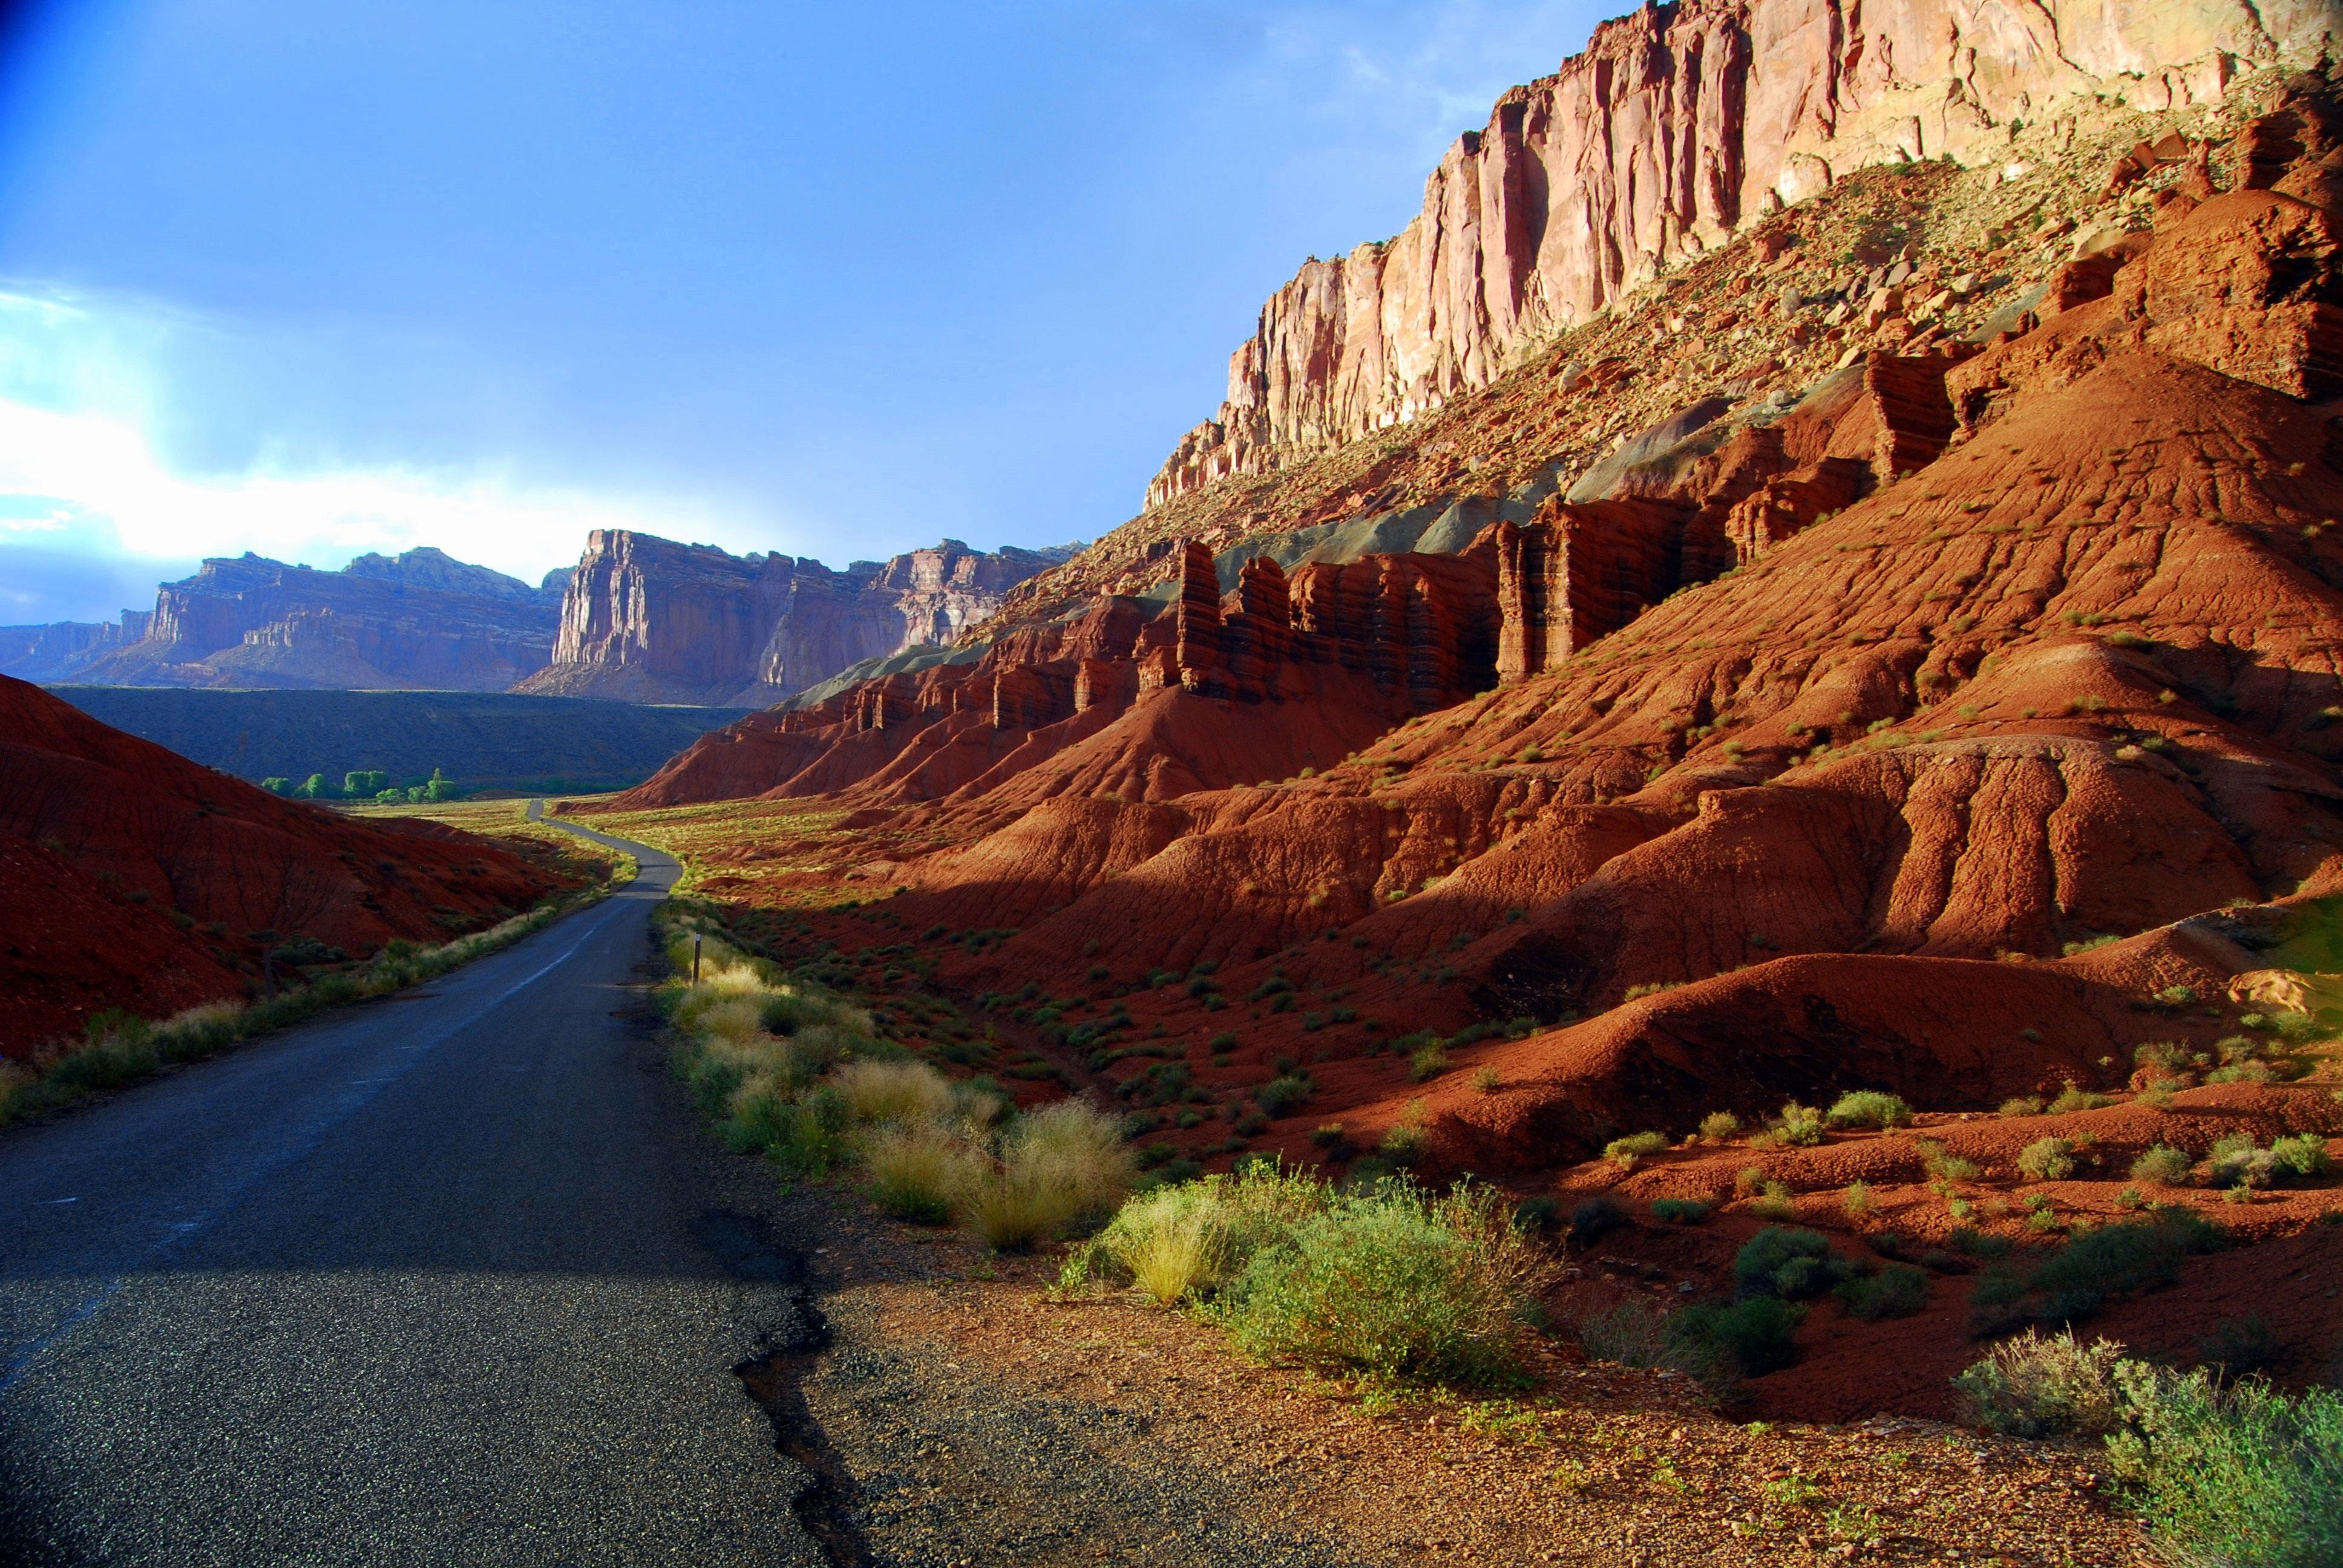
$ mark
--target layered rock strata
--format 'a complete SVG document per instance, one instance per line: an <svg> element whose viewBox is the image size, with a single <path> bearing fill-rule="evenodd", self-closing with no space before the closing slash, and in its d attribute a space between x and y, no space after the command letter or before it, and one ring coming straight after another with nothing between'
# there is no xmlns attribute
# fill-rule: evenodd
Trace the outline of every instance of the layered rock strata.
<svg viewBox="0 0 2343 1568"><path fill-rule="evenodd" d="M2018 126L2056 117L2062 103L2087 96L2157 110L2219 101L2232 76L2247 66L2314 64L2335 54L2338 13L2321 0L2113 6L2077 0L1979 6L1958 0L1865 5L1858 0L1690 0L1607 23L1554 75L1505 94L1484 129L1460 136L1427 182L1423 209L1398 236L1306 266L1262 307L1254 335L1231 357L1227 398L1214 417L1184 435L1146 492L1148 508L1232 474L1253 473L1399 423L1497 378L1529 344L1604 309L1680 259L1716 247L1744 227L1864 166L1949 156L1971 163L2011 157ZM2272 167L2285 162L2282 130L2262 156Z"/></svg>
<svg viewBox="0 0 2343 1568"><path fill-rule="evenodd" d="M550 653L559 594L558 575L538 588L426 548L396 558L363 557L343 571L328 572L258 557L206 559L194 577L162 585L143 637L76 670L74 678L96 684L501 690L543 666Z"/></svg>
<svg viewBox="0 0 2343 1568"><path fill-rule="evenodd" d="M1071 555L1072 548L980 552L953 539L881 562L858 561L837 572L817 561L778 555L735 556L714 547L681 544L630 530L595 530L570 578L548 666L518 689L528 692L644 701L763 705L821 681L860 662L955 639L961 628L994 612L1010 587Z"/></svg>
<svg viewBox="0 0 2343 1568"><path fill-rule="evenodd" d="M151 613L126 608L116 622L61 622L0 628L0 673L35 682L68 681L99 659L146 637Z"/></svg>

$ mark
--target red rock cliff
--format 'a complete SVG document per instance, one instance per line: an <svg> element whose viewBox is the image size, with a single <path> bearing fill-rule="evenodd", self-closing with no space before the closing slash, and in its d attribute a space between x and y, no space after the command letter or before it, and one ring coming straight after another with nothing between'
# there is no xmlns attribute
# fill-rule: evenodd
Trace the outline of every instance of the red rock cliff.
<svg viewBox="0 0 2343 1568"><path fill-rule="evenodd" d="M1262 308L1255 334L1232 356L1227 398L1215 417L1185 435L1146 491L1149 508L1232 473L1267 471L1288 457L1347 442L1494 381L1520 347L1596 313L1673 261L1719 244L1745 224L1813 195L1855 167L1949 155L1967 164L2003 156L2018 121L2040 122L2063 99L2093 93L2155 110L2217 99L2240 66L2312 63L2334 51L2338 9L2328 0L2206 0L2186 5L2107 5L2098 0L1687 0L1605 24L1555 75L1504 95L1483 130L1459 137L1427 182L1423 210L1396 238L1307 265Z"/></svg>
<svg viewBox="0 0 2343 1568"><path fill-rule="evenodd" d="M716 547L687 545L625 530L596 530L568 583L551 663L518 689L526 691L636 700L762 704L820 681L857 663L924 644L949 644L966 626L996 611L1007 588L1071 554L1071 548L980 552L952 539L882 562L855 562L840 573L817 561L774 555L736 557Z"/></svg>

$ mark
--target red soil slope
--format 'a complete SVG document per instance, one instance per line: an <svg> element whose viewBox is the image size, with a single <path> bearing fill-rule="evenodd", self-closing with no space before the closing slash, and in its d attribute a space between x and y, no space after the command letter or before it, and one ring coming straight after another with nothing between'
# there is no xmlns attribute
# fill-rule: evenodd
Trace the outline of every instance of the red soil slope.
<svg viewBox="0 0 2343 1568"><path fill-rule="evenodd" d="M396 938L438 941L532 905L552 884L506 849L432 826L363 822L273 796L102 724L33 686L0 677L0 1050L19 1056L113 1007L156 1018L204 1000L243 997L254 987L263 930L278 941L301 934L360 956Z"/></svg>
<svg viewBox="0 0 2343 1568"><path fill-rule="evenodd" d="M2148 994L2185 983L2207 997L2257 959L2244 946L2171 929L2239 903L2287 910L2343 888L2343 118L2312 95L2247 127L2204 169L2177 176L1988 339L1862 340L1785 417L1744 409L1610 479L1604 497L1489 525L1460 556L1380 555L1287 569L1256 559L1225 595L1201 545L1155 552L1174 589L1162 610L1124 597L1009 629L968 662L897 675L703 741L624 803L649 806L749 793L834 796L886 826L871 843L902 892L884 920L816 923L843 949L939 927L1015 933L936 955L948 987L1053 996L1067 1024L1154 972L1217 966L1210 987L1133 993L1111 1040L1162 1040L1217 1096L1261 1080L1281 1055L1311 1066L1320 1094L1269 1136L1292 1140L1335 1110L1373 1129L1419 1094L1461 1155L1528 1167L1580 1158L1611 1133L1864 1084L1950 1109L2072 1079L2119 1081L2146 1031L2217 1033L2233 1017L2160 1017ZM1511 1022L1560 1026L1488 1051L1508 1091L1467 1093L1462 1071L1417 1090L1386 1044L1400 1031ZM1762 276L1819 220L1794 211L1713 259ZM2123 970L2064 950L2144 930L2154 951ZM1228 1029L1241 1044L1207 1060L1203 1040ZM1177 1141L1218 1145L1209 1122Z"/></svg>

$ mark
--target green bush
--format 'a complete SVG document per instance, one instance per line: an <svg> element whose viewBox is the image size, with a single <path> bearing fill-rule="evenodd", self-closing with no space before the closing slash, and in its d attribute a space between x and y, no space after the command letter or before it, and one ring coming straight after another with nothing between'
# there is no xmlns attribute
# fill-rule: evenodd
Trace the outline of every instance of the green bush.
<svg viewBox="0 0 2343 1568"><path fill-rule="evenodd" d="M2270 1147L2269 1153L2280 1174L2308 1181L2328 1175L2333 1171L2333 1162L2324 1138L2314 1132L2277 1139Z"/></svg>
<svg viewBox="0 0 2343 1568"><path fill-rule="evenodd" d="M1704 1138L1721 1141L1739 1133L1742 1125L1738 1117L1728 1111L1716 1111L1704 1116L1699 1126L1700 1135Z"/></svg>
<svg viewBox="0 0 2343 1568"><path fill-rule="evenodd" d="M1669 1356L1671 1362L1697 1373L1705 1370L1712 1378L1729 1370L1746 1376L1760 1376L1790 1365L1796 1359L1793 1335L1803 1316L1803 1309L1775 1297L1757 1296L1730 1303L1701 1303L1682 1310L1670 1321Z"/></svg>
<svg viewBox="0 0 2343 1568"><path fill-rule="evenodd" d="M1822 1114L1813 1108L1792 1101L1785 1104L1774 1131L1775 1138L1783 1144L1801 1147L1816 1145L1824 1141L1825 1130Z"/></svg>
<svg viewBox="0 0 2343 1568"><path fill-rule="evenodd" d="M1667 1223L1696 1224L1705 1220L1710 1212L1709 1204L1696 1200L1662 1198L1652 1201L1651 1210L1654 1217Z"/></svg>
<svg viewBox="0 0 2343 1568"><path fill-rule="evenodd" d="M2025 1177L2033 1181L2064 1181L2075 1171L2074 1146L2067 1139L2046 1137L2027 1145L2017 1157L2018 1169Z"/></svg>
<svg viewBox="0 0 2343 1568"><path fill-rule="evenodd" d="M2217 1249L2227 1240L2219 1228L2189 1210L2169 1206L2147 1220L2105 1225L2077 1236L2030 1271L2027 1289L2045 1297L2040 1315L2051 1322L2066 1322L2090 1314L2110 1302L2174 1281L2185 1258Z"/></svg>
<svg viewBox="0 0 2343 1568"><path fill-rule="evenodd" d="M1758 1231L1737 1251L1734 1264L1736 1292L1743 1299L1765 1296L1795 1301L1823 1293L1848 1276L1853 1266L1831 1250L1828 1240L1820 1232L1770 1224Z"/></svg>
<svg viewBox="0 0 2343 1568"><path fill-rule="evenodd" d="M1279 1239L1259 1249L1212 1309L1241 1348L1263 1360L1451 1383L1480 1383L1512 1374L1518 1367L1518 1339L1546 1270L1529 1242L1511 1223L1493 1192L1467 1186L1436 1197L1400 1178L1367 1192L1337 1194Z"/></svg>
<svg viewBox="0 0 2343 1568"><path fill-rule="evenodd" d="M1605 1146L1603 1155L1605 1159L1623 1167L1632 1167L1638 1158L1664 1151L1670 1142L1664 1134L1655 1131L1644 1131L1612 1140Z"/></svg>
<svg viewBox="0 0 2343 1568"><path fill-rule="evenodd" d="M1926 1308L1930 1279L1924 1270L1898 1264L1875 1274L1842 1281L1834 1294L1850 1314L1865 1322L1911 1315Z"/></svg>
<svg viewBox="0 0 2343 1568"><path fill-rule="evenodd" d="M1857 1091L1842 1095L1830 1108L1826 1120L1834 1126L1885 1129L1907 1124L1912 1119L1912 1109L1900 1097L1881 1091Z"/></svg>
<svg viewBox="0 0 2343 1568"><path fill-rule="evenodd" d="M2134 1181L2150 1181L2167 1187L2184 1186L2188 1181L2194 1163L2185 1151L2170 1145L2158 1144L2150 1148L2135 1160L2129 1169L2129 1174Z"/></svg>
<svg viewBox="0 0 2343 1568"><path fill-rule="evenodd" d="M1288 1073L1275 1078L1256 1091L1255 1098L1262 1111L1273 1119L1282 1117L1300 1108L1314 1092L1314 1083L1305 1075Z"/></svg>
<svg viewBox="0 0 2343 1568"><path fill-rule="evenodd" d="M2114 1377L2125 1402L2127 1425L2107 1441L2114 1470L2168 1555L2178 1562L2233 1568L2329 1568L2343 1561L2343 1394L2319 1388L2291 1397L2252 1380L2225 1387L2203 1373L2181 1374L2137 1362L2118 1362Z"/></svg>

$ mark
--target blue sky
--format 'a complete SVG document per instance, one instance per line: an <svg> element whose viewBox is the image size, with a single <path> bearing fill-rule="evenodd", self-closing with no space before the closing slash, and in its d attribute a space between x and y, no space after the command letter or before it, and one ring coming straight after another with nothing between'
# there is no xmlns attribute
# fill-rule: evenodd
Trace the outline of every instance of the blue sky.
<svg viewBox="0 0 2343 1568"><path fill-rule="evenodd" d="M206 556L252 550L336 568L357 552L426 544L531 578L575 558L588 528L610 525L844 563L955 536L984 548L1095 537L1125 519L1175 437L1218 404L1229 351L1301 259L1393 233L1414 212L1432 164L1505 85L1550 72L1614 5L1475 0L1241 4L1191 0L958 5L349 0L328 5L238 0L87 0L34 12L8 48L0 95L0 623L106 617Z"/></svg>

